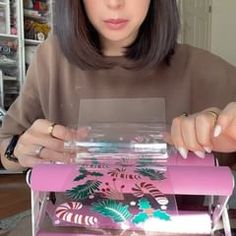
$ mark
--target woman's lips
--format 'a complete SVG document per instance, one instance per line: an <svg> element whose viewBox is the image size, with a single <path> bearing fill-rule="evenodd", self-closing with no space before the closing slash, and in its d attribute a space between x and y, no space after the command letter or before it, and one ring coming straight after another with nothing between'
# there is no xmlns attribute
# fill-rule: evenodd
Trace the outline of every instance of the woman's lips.
<svg viewBox="0 0 236 236"><path fill-rule="evenodd" d="M122 29L128 24L128 20L124 19L107 19L109 20L104 20L105 25L110 29L113 30L118 30Z"/></svg>

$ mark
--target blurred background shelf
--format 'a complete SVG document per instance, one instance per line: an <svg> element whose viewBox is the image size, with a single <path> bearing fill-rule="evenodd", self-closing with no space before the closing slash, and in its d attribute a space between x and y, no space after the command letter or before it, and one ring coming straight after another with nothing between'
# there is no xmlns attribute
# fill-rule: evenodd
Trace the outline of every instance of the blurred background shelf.
<svg viewBox="0 0 236 236"><path fill-rule="evenodd" d="M52 28L53 10L53 0L0 0L0 81L0 106L6 110L7 110L17 97L24 82L27 71L37 47L40 44L46 40Z"/></svg>

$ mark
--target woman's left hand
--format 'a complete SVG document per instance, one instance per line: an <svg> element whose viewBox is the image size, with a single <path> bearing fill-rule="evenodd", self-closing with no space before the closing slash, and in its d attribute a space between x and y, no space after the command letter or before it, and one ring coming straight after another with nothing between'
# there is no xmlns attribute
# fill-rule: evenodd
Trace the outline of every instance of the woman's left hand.
<svg viewBox="0 0 236 236"><path fill-rule="evenodd" d="M236 152L236 102L232 102L226 106L223 110L216 108L210 108L194 114L185 116L183 115L178 117L174 119L171 128L171 142L178 150L183 157L187 159L188 151L193 151L198 157L204 158L206 152L210 153L211 151L224 152Z"/></svg>

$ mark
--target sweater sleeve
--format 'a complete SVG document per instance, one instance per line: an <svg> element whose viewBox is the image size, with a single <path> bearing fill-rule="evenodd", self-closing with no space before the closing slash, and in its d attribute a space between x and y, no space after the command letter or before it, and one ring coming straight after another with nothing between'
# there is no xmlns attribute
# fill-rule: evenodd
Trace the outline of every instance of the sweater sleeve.
<svg viewBox="0 0 236 236"><path fill-rule="evenodd" d="M226 61L221 58L206 51L199 49L194 48L190 61L190 67L191 72L192 86L192 98L191 98L193 113L198 112L204 109L212 107L217 107L223 109L228 103L236 101L236 67L230 64ZM225 165L230 166L235 169L236 167L236 160L235 162L236 153L215 153L215 154L219 161L220 165Z"/></svg>
<svg viewBox="0 0 236 236"><path fill-rule="evenodd" d="M42 88L47 86L48 80L49 70L48 65L47 56L50 46L52 40L50 37L46 42L42 44L38 47L31 64L28 70L27 75L18 97L15 101L11 106L4 117L2 125L0 129L0 143L4 139L8 138L15 134L19 134L23 132L30 127L35 120L41 118L45 117L40 97L42 93L40 90L42 90Z"/></svg>
<svg viewBox="0 0 236 236"><path fill-rule="evenodd" d="M204 109L211 107L217 107L223 109L227 104L231 102L236 101L236 67L230 64L221 58L206 51L199 49L195 49L192 54L189 67L191 71L192 87L192 105L193 113L198 112Z"/></svg>

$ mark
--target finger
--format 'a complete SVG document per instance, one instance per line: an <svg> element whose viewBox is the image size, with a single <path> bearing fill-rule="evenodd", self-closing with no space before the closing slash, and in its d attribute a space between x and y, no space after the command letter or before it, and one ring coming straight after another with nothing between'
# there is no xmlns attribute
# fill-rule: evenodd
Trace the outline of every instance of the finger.
<svg viewBox="0 0 236 236"><path fill-rule="evenodd" d="M46 134L41 134L36 132L38 131L35 130L31 130L26 133L20 138L19 143L20 143L25 146L35 145L39 146L43 146L56 151L60 152L64 152L64 141L56 138L52 138L52 137Z"/></svg>
<svg viewBox="0 0 236 236"><path fill-rule="evenodd" d="M21 166L29 168L31 168L39 164L47 164L48 162L44 160L28 155L30 156L22 156L18 157L18 160Z"/></svg>
<svg viewBox="0 0 236 236"><path fill-rule="evenodd" d="M74 153L58 152L47 148L43 148L40 154L40 158L47 161L60 162L66 163L70 163L74 161L76 156L76 154Z"/></svg>
<svg viewBox="0 0 236 236"><path fill-rule="evenodd" d="M86 138L91 130L91 127L85 127L81 128L76 131L76 138L79 140Z"/></svg>
<svg viewBox="0 0 236 236"><path fill-rule="evenodd" d="M16 156L19 152L20 150L21 155L26 156L34 156L34 157L48 161L69 163L73 161L74 160L76 155L75 153L71 153L59 152L49 149L43 146L37 145L25 145L21 144L18 147L17 151L16 149ZM40 148L41 148L40 152L38 154L37 150Z"/></svg>
<svg viewBox="0 0 236 236"><path fill-rule="evenodd" d="M68 128L64 126L58 124L50 124L47 130L51 129L51 126L53 125L51 132L48 132L52 137L60 139L65 141L76 140L80 140L86 137L87 136L90 129L89 127L84 127L77 130L75 129Z"/></svg>
<svg viewBox="0 0 236 236"><path fill-rule="evenodd" d="M43 146L31 144L29 145L24 145L21 141L16 147L14 151L15 155L33 156L38 157L36 156L40 155L41 151L38 149L42 149Z"/></svg>
<svg viewBox="0 0 236 236"><path fill-rule="evenodd" d="M65 141L74 140L76 135L76 134L75 130L74 130L67 128L64 126L57 124L50 124L50 127L49 125L48 129L52 129L51 132L49 132L50 136L52 136L54 138L60 139ZM52 128L51 127L52 125Z"/></svg>
<svg viewBox="0 0 236 236"><path fill-rule="evenodd" d="M228 127L231 127L232 125L232 130L235 130L235 128L233 128L236 124L235 118L236 116L236 102L231 102L233 103L228 104L225 108L219 115L214 131L214 137L217 137L221 135L221 133L228 129ZM231 137L233 134L233 138L236 138L235 136L236 136L235 132L230 132Z"/></svg>
<svg viewBox="0 0 236 236"><path fill-rule="evenodd" d="M215 120L218 116L219 110L213 109L209 110L206 110L196 115L195 122L196 130L197 142L203 147L206 152L211 153L213 144L212 142L212 138L216 120ZM212 113L213 111L214 113L214 114ZM214 115L215 113L216 115L216 116Z"/></svg>
<svg viewBox="0 0 236 236"><path fill-rule="evenodd" d="M37 122L36 120L32 126L32 130L38 133L40 133L51 136L51 137L63 140L72 140L74 136L74 133L69 129L61 125L57 124L56 124L45 119L38 119Z"/></svg>
<svg viewBox="0 0 236 236"><path fill-rule="evenodd" d="M39 119L37 120L36 120L33 124L30 129L37 131L38 133L49 134L49 130L48 130L52 123L52 122L49 121L45 119Z"/></svg>
<svg viewBox="0 0 236 236"><path fill-rule="evenodd" d="M172 138L170 133L166 132L163 132L162 135L163 140L167 143L171 145L174 145Z"/></svg>
<svg viewBox="0 0 236 236"><path fill-rule="evenodd" d="M185 117L181 116L179 117L177 117L173 120L171 128L171 139L174 145L184 159L186 159L188 154L188 150L185 147L182 135L181 128L181 123L183 119L187 119Z"/></svg>
<svg viewBox="0 0 236 236"><path fill-rule="evenodd" d="M227 136L229 136L232 140L233 142L234 140L235 144L235 148L236 146L236 116L235 118L228 127L227 132L226 130Z"/></svg>
<svg viewBox="0 0 236 236"><path fill-rule="evenodd" d="M198 157L203 158L205 157L205 152L201 145L198 142L196 132L196 124L195 126L196 120L195 121L196 115L191 115L182 120L181 125L181 131L185 148L188 150L193 151Z"/></svg>
<svg viewBox="0 0 236 236"><path fill-rule="evenodd" d="M81 140L88 136L89 130L90 132L90 127L85 127L77 129L78 130L74 129L66 128L66 127L59 125L55 125L54 128L53 132L53 136L54 136L66 141L77 140Z"/></svg>

